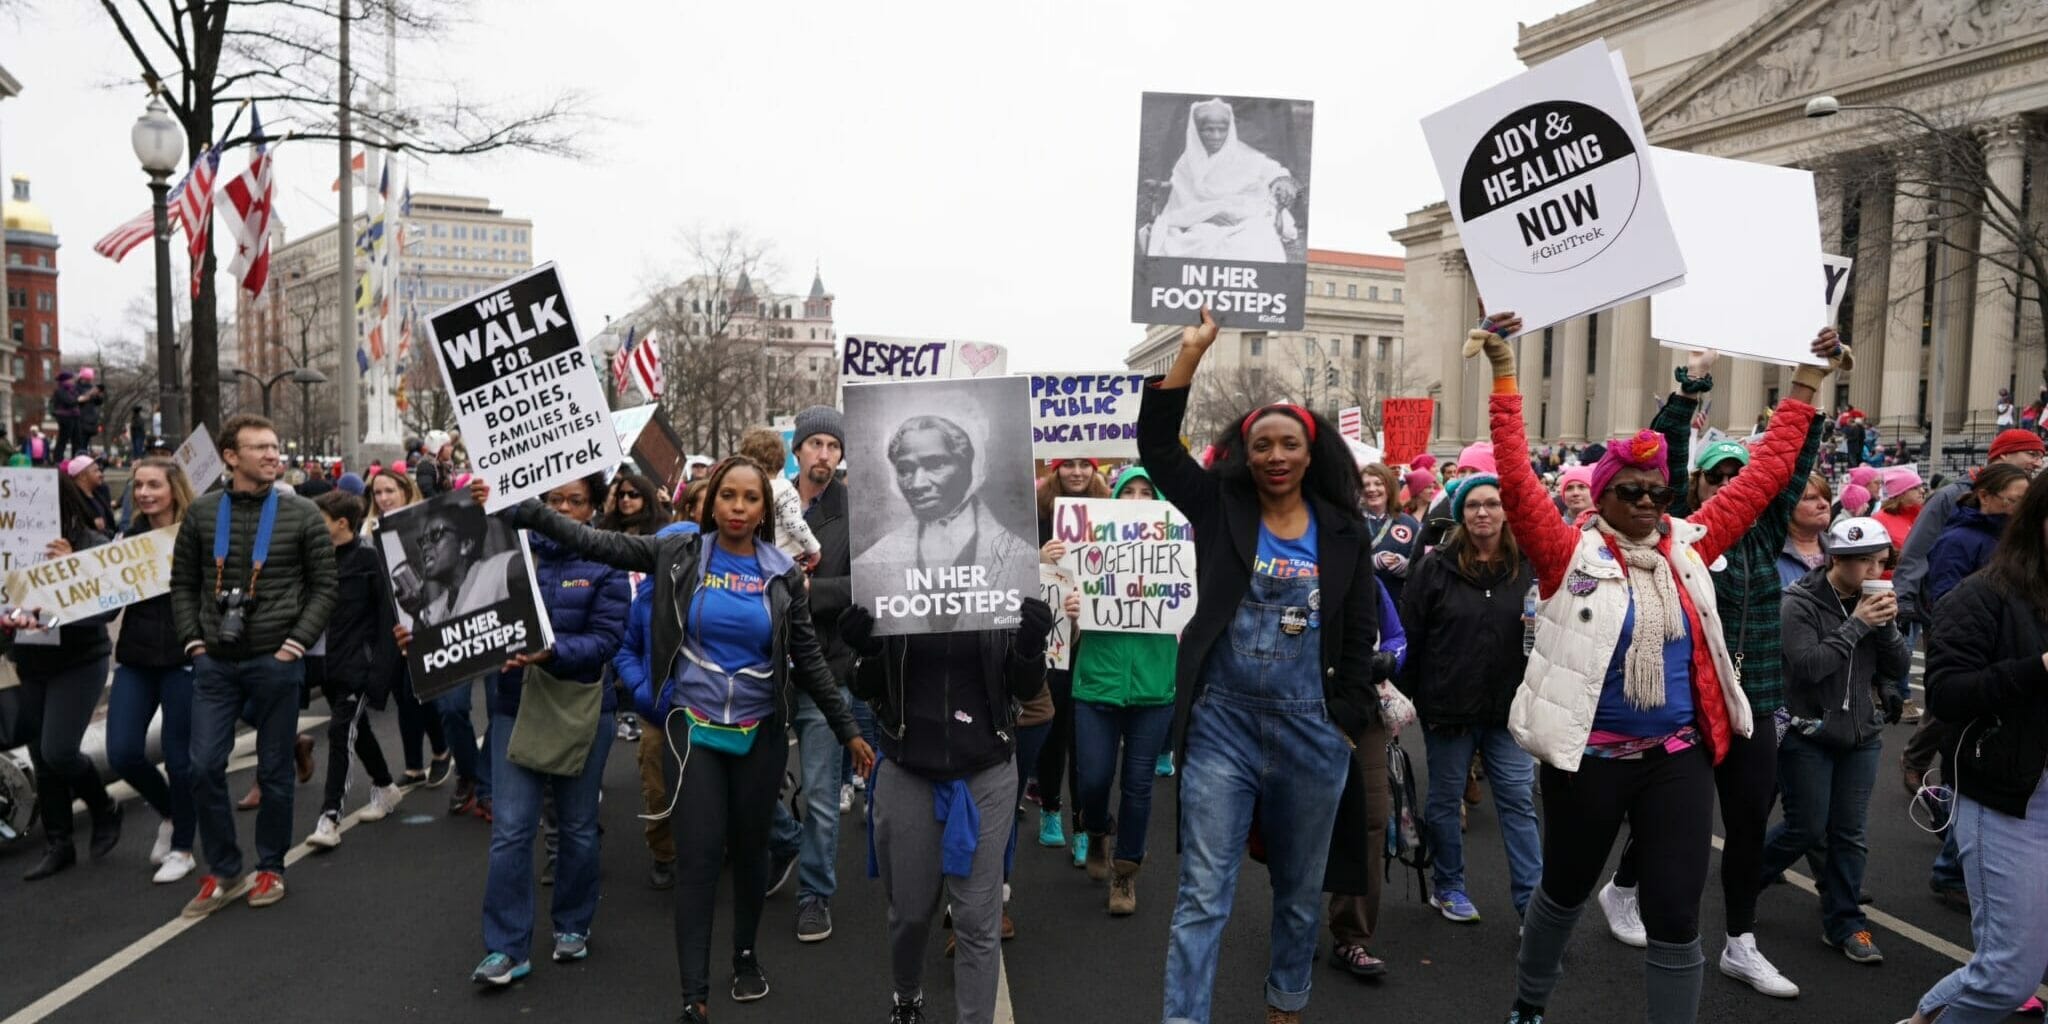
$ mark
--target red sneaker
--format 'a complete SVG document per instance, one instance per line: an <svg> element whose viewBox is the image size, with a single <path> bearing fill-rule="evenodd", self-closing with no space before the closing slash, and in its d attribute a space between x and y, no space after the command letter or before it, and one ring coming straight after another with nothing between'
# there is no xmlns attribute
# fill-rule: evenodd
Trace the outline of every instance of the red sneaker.
<svg viewBox="0 0 2048 1024"><path fill-rule="evenodd" d="M254 883L248 893L247 902L252 907L265 907L281 901L285 895L285 883L281 874L269 871L258 871L254 877Z"/></svg>
<svg viewBox="0 0 2048 1024"><path fill-rule="evenodd" d="M190 919L204 918L242 893L248 891L249 880L246 876L236 879L225 879L208 873L202 880L198 893L182 909L181 916Z"/></svg>

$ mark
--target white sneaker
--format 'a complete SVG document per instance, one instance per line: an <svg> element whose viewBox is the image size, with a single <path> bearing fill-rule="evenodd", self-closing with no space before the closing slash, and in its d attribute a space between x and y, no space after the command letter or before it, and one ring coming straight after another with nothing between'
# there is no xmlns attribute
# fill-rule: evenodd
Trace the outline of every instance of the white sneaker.
<svg viewBox="0 0 2048 1024"><path fill-rule="evenodd" d="M1796 984L1787 979L1758 951L1753 932L1729 938L1720 958L1720 970L1726 975L1746 983L1758 992L1771 997L1787 999L1795 998L1801 993Z"/></svg>
<svg viewBox="0 0 2048 1024"><path fill-rule="evenodd" d="M325 849L332 849L341 844L341 837L337 818L331 814L322 813L313 833L306 841L308 845Z"/></svg>
<svg viewBox="0 0 2048 1024"><path fill-rule="evenodd" d="M852 778L851 784L855 790L864 792L866 788L866 780L864 776L857 773Z"/></svg>
<svg viewBox="0 0 2048 1024"><path fill-rule="evenodd" d="M152 881L157 884L175 883L184 879L195 869L195 858L191 852L173 850L168 853L153 876Z"/></svg>
<svg viewBox="0 0 2048 1024"><path fill-rule="evenodd" d="M165 819L160 824L150 856L150 863L154 865L162 865L170 853L173 833L173 824L169 819Z"/></svg>
<svg viewBox="0 0 2048 1024"><path fill-rule="evenodd" d="M381 820L395 811L405 794L396 784L381 787L373 788L368 803L358 814L359 821L372 822Z"/></svg>
<svg viewBox="0 0 2048 1024"><path fill-rule="evenodd" d="M1636 889L1618 887L1611 880L1598 892L1598 901L1614 938L1630 947L1647 948L1647 934L1640 915Z"/></svg>
<svg viewBox="0 0 2048 1024"><path fill-rule="evenodd" d="M850 783L841 785L839 797L839 809L841 813L848 813L852 810L854 788Z"/></svg>

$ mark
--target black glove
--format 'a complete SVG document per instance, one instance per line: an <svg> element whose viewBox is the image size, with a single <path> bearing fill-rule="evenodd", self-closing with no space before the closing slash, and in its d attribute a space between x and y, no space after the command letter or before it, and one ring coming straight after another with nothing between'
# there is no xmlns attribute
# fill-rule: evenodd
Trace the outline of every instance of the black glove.
<svg viewBox="0 0 2048 1024"><path fill-rule="evenodd" d="M882 643L872 635L876 622L872 615L864 605L855 603L841 612L838 621L839 637L857 654L866 658L878 655L882 649Z"/></svg>
<svg viewBox="0 0 2048 1024"><path fill-rule="evenodd" d="M1016 631L1013 645L1017 654L1028 659L1044 656L1047 639L1053 624L1053 612L1048 602L1036 597L1024 599L1020 611L1020 621Z"/></svg>
<svg viewBox="0 0 2048 1024"><path fill-rule="evenodd" d="M1883 708L1883 719L1886 724L1897 724L1902 720L1903 710L1903 700L1895 691L1889 691L1882 694Z"/></svg>
<svg viewBox="0 0 2048 1024"><path fill-rule="evenodd" d="M1397 658L1393 652L1387 651L1378 651L1373 656L1372 661L1371 680L1375 686L1380 682L1392 680L1396 675L1398 668Z"/></svg>

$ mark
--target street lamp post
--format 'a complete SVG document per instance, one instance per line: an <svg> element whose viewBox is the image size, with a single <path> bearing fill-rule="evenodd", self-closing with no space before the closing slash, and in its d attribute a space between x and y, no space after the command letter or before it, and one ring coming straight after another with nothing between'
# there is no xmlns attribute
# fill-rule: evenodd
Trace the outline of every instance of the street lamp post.
<svg viewBox="0 0 2048 1024"><path fill-rule="evenodd" d="M165 436L174 440L183 439L186 430L183 395L173 319L169 247L170 229L167 205L170 175L177 170L183 148L182 129L170 116L159 95L153 90L147 109L131 129L131 142L135 155L150 178L154 232L157 328L157 350L159 365L159 403Z"/></svg>
<svg viewBox="0 0 2048 1024"><path fill-rule="evenodd" d="M326 383L327 378L317 370L309 367L300 366L278 372L267 380L247 370L238 367L232 371L237 375L246 377L257 384L261 392L262 414L268 420L272 415L272 387L287 380L306 386Z"/></svg>

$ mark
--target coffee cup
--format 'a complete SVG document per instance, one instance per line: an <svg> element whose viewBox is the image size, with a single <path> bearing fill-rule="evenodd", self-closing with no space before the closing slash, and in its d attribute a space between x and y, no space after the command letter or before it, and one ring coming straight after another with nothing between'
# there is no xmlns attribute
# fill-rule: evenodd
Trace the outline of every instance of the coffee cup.
<svg viewBox="0 0 2048 1024"><path fill-rule="evenodd" d="M1880 579L1865 580L1861 585L1861 593L1865 598L1894 592L1893 581Z"/></svg>

